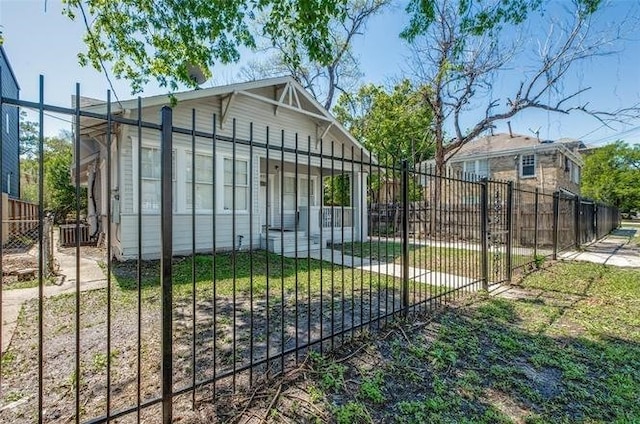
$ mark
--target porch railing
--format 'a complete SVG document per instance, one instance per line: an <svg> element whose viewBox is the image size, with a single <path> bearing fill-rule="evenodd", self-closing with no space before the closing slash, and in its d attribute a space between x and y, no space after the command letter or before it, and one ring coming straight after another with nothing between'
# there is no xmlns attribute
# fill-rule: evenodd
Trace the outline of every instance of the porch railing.
<svg viewBox="0 0 640 424"><path fill-rule="evenodd" d="M353 207L344 207L340 206L338 207L326 206L322 208L322 228L336 228L349 227L353 226Z"/></svg>

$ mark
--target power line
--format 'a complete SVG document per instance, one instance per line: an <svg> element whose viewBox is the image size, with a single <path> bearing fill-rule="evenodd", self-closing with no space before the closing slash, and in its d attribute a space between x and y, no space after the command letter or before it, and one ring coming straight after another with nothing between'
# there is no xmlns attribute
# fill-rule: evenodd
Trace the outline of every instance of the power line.
<svg viewBox="0 0 640 424"><path fill-rule="evenodd" d="M615 139L619 139L625 136L628 136L636 133L640 133L640 125L638 125L623 131L618 132L614 134L600 138L590 142L590 144L598 145L599 144L603 144L607 142L612 141Z"/></svg>
<svg viewBox="0 0 640 424"><path fill-rule="evenodd" d="M81 11L83 18L84 24L94 49L98 50L95 41L94 35L91 30L85 10L82 2L78 2L78 5ZM101 56L98 54L97 56L106 78L109 85L118 104L122 106L112 82L107 69Z"/></svg>

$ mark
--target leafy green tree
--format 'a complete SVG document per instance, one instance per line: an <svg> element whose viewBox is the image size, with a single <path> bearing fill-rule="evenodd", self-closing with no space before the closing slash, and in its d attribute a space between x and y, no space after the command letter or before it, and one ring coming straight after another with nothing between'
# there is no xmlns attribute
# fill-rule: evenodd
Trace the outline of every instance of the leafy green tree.
<svg viewBox="0 0 640 424"><path fill-rule="evenodd" d="M371 84L364 85L354 95L346 94L341 95L334 109L334 115L368 150L372 152L381 163L391 166L399 166L405 158L411 166L432 157L434 152L433 138L431 129L432 121L431 109L421 100L428 87L414 87L408 80L404 80L387 92L383 87Z"/></svg>
<svg viewBox="0 0 640 424"><path fill-rule="evenodd" d="M74 183L71 178L70 168L73 163L72 143L69 134L63 132L57 137L48 137L44 139L43 178L43 206L45 210L53 213L57 222L61 221L69 214L76 210L76 191ZM21 164L23 177L22 186L22 198L35 203L39 202L39 191L40 171L37 152L22 159ZM86 188L81 188L79 197L81 211L86 210Z"/></svg>
<svg viewBox="0 0 640 424"><path fill-rule="evenodd" d="M324 205L329 206L351 206L350 201L351 196L350 195L351 191L350 186L350 179L349 175L338 175L331 177L324 178L324 191L323 195L324 199Z"/></svg>
<svg viewBox="0 0 640 424"><path fill-rule="evenodd" d="M593 199L619 207L622 211L640 211L640 145L630 146L622 141L617 142L596 149L586 157L582 175L582 194Z"/></svg>
<svg viewBox="0 0 640 424"><path fill-rule="evenodd" d="M370 201L379 202L377 194L382 190L390 191L395 198L387 201L396 201L400 199L401 191L395 188L401 175L391 168L399 168L403 160L407 160L410 167L432 157L434 152L434 147L431 127L432 123L432 110L423 103L422 98L428 87L416 87L407 80L403 80L391 89L387 90L380 86L369 84L362 86L354 95L346 94L341 95L334 109L335 116L376 158L383 168L369 177L370 193ZM411 178L409 188L410 200L419 200L422 195L422 187Z"/></svg>
<svg viewBox="0 0 640 424"><path fill-rule="evenodd" d="M330 61L333 50L329 33L330 22L334 19L343 20L346 0L130 0L116 1L94 0L62 0L67 4L66 13L70 19L80 18L85 22L87 29L84 39L88 51L78 55L81 65L91 65L99 71L106 71L105 63L111 63L116 77L129 79L133 92L140 92L145 84L154 78L161 86L176 90L180 83L193 88L197 85L190 75L191 67L195 66L203 70L206 76L211 76L210 68L217 63L238 62L242 48L256 48L256 31L274 43L278 42L291 47L287 52L286 63L298 63L301 59L298 53L303 49L308 59L324 63ZM259 28L254 24L258 16L265 19Z"/></svg>
<svg viewBox="0 0 640 424"><path fill-rule="evenodd" d="M19 150L21 158L27 158L32 157L38 153L39 139L39 127L37 122L28 120L27 112L21 110L20 115L20 120L19 135L20 145Z"/></svg>

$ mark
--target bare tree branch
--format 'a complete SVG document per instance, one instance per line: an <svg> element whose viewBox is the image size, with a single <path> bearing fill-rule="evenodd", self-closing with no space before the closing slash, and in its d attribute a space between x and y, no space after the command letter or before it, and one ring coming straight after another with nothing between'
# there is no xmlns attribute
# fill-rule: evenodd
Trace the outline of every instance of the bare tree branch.
<svg viewBox="0 0 640 424"><path fill-rule="evenodd" d="M564 82L575 67L586 61L620 52L618 45L630 28L638 28L638 20L632 12L627 21L607 26L582 2L573 2L565 8L565 15L550 20L546 38L536 42L530 38L513 36L522 26L509 26L509 32L499 26L477 34L464 26L465 17L477 11L478 5L468 1L466 10L459 9L462 2L453 0L434 0L432 24L411 46L414 60L413 71L418 81L431 87L422 98L433 111L433 131L436 147L436 172L442 172L448 159L467 143L494 127L497 122L507 120L527 110L540 110L567 115L575 113L584 113L606 126L614 122L627 122L640 118L640 107L636 105L613 111L602 111L578 100L589 91L590 87L565 90ZM511 68L521 69L513 94L504 101L494 97L494 83ZM533 60L526 55L524 46L537 44L537 59ZM497 1L487 6L488 15L501 4ZM537 29L546 17L536 15L534 24ZM475 119L478 109L484 110L484 116ZM468 125L470 114L476 121Z"/></svg>
<svg viewBox="0 0 640 424"><path fill-rule="evenodd" d="M243 76L252 75L258 75L262 78L266 77L284 75L291 75L321 103L327 110L332 107L338 92L353 91L362 75L359 69L358 62L352 51L353 38L363 33L369 19L390 4L392 0L349 0L346 6L344 20L332 22L329 36L332 42L331 60L324 63L308 60L309 55L302 51L294 51L297 47L282 41L274 43L273 48L274 53L273 57L267 60L272 66L262 66L262 62L252 63L240 71ZM298 63L293 63L284 59L296 56L303 59Z"/></svg>

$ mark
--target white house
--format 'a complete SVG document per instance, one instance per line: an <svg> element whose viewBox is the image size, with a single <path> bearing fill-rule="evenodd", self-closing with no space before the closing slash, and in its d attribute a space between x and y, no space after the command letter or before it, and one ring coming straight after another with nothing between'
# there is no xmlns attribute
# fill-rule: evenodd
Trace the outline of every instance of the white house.
<svg viewBox="0 0 640 424"><path fill-rule="evenodd" d="M277 253L295 251L296 238L299 252L320 248L329 241L367 240L366 180L370 154L298 83L289 76L197 90L175 94L177 103L173 110L173 250L176 255L192 252L192 218L195 205L196 251L211 251L215 244L215 249L250 248L266 247ZM142 218L142 257L151 258L160 256L160 129L138 124L138 99L110 104L111 129L103 116L108 110L106 103L81 98L80 141L81 183L88 187L88 220L92 237L107 232L110 206L112 252L119 260L138 257L138 218ZM323 206L323 179L341 174L349 175L350 203L346 206ZM159 125L161 108L172 103L168 95L141 98L140 121ZM109 164L111 179L110 188L107 183ZM195 188L192 166L195 159ZM191 131L195 122L196 135Z"/></svg>

